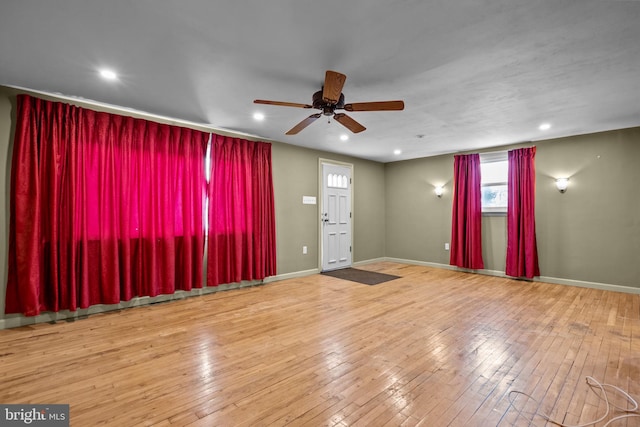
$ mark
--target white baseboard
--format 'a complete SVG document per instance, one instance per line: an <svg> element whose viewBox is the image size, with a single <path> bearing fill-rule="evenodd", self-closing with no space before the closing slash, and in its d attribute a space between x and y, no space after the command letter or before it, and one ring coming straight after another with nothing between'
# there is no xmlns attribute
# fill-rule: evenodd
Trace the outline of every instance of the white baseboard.
<svg viewBox="0 0 640 427"><path fill-rule="evenodd" d="M86 309L81 309L72 312L67 310L56 312L48 312L35 316L25 316L18 314L7 315L0 320L0 330L43 323L54 323L60 321L72 321L82 319L88 316L101 313L177 300L191 297L204 295L227 290L260 285L282 280L307 276L320 273L320 269L307 270L272 276L260 281L246 281L238 283L226 284L213 287L194 288L190 291L178 291L172 294L162 295L154 297L140 297L117 304L108 305L100 304L92 306Z"/></svg>
<svg viewBox="0 0 640 427"><path fill-rule="evenodd" d="M640 288L610 284L576 280L544 276L532 278L531 281L588 288L634 294L640 294ZM474 273L513 279L513 277L507 275L502 271L482 269L478 270L463 269L452 265L411 260L395 258L385 258L385 261L414 265L418 265L444 269ZM374 260L373 263L379 260Z"/></svg>
<svg viewBox="0 0 640 427"><path fill-rule="evenodd" d="M295 272L278 275L269 277L264 279L263 282L264 284L288 279L303 277L315 274L319 274L321 270L317 268L316 269L306 270Z"/></svg>
<svg viewBox="0 0 640 427"><path fill-rule="evenodd" d="M318 268L288 273L269 277L261 281L252 281L223 285L215 287L196 288L189 291L178 291L173 294L150 297L139 297L119 304L107 305L95 305L85 309L81 309L74 312L62 311L56 313L48 312L37 316L27 317L20 315L6 315L0 322L0 330L42 323L64 321L73 321L94 314L176 300L228 290L270 283L282 280L309 276L314 274L318 274L322 271ZM463 269L452 265L388 257L379 258L355 262L353 266L362 266L378 262L391 262L414 265L481 274L498 277L511 278L500 271L483 269L479 270ZM530 281L597 289L634 294L640 294L640 288L593 282L559 278L544 276L540 276Z"/></svg>
<svg viewBox="0 0 640 427"><path fill-rule="evenodd" d="M252 286L260 285L266 282L260 281L245 281L238 283L226 284L213 287L195 288L189 291L177 291L172 294L159 295L155 297L138 297L128 301L124 301L118 304L98 304L87 308L74 311L63 310L58 312L48 312L35 316L25 316L18 314L7 315L2 319L0 319L0 330L43 323L54 323L60 321L73 321L85 318L90 315L98 314L118 310L155 304L171 301L184 299L195 296L200 296L232 289L237 289Z"/></svg>
<svg viewBox="0 0 640 427"><path fill-rule="evenodd" d="M455 267L450 265L437 263L420 261L403 259L398 258L386 257L383 261L392 262L406 264L423 266L437 268L452 270L459 270Z"/></svg>
<svg viewBox="0 0 640 427"><path fill-rule="evenodd" d="M544 276L540 276L533 281L564 285L582 287L617 292L636 294L640 294L640 288L595 282L581 281L569 279L557 278Z"/></svg>
<svg viewBox="0 0 640 427"><path fill-rule="evenodd" d="M387 258L381 257L383 258L379 258L362 261L355 262L351 265L354 267L356 267L365 265L377 262L383 262L387 261Z"/></svg>

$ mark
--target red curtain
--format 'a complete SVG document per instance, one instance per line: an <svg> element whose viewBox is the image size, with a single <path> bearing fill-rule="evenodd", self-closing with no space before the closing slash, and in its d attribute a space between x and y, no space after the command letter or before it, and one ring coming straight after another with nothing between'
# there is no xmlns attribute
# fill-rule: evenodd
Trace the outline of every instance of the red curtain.
<svg viewBox="0 0 640 427"><path fill-rule="evenodd" d="M452 232L450 252L450 264L463 268L478 269L484 268L481 237L482 231L481 192L480 157L479 154L454 155L454 175L452 221Z"/></svg>
<svg viewBox="0 0 640 427"><path fill-rule="evenodd" d="M105 113L19 95L12 166L9 268L6 298L6 313L22 313L29 316L45 311L74 310L101 303L112 304L138 296L153 296L201 286L204 243L203 204L205 187L204 160L208 133Z"/></svg>
<svg viewBox="0 0 640 427"><path fill-rule="evenodd" d="M508 151L508 198L506 274L510 276L531 278L540 275L538 261L535 224L535 161L536 147L525 148Z"/></svg>
<svg viewBox="0 0 640 427"><path fill-rule="evenodd" d="M250 141L213 134L211 145L211 172L208 192L209 202L209 213L207 269L207 286L239 282L243 280L258 280L276 274L275 219L271 160L271 145L267 143Z"/></svg>

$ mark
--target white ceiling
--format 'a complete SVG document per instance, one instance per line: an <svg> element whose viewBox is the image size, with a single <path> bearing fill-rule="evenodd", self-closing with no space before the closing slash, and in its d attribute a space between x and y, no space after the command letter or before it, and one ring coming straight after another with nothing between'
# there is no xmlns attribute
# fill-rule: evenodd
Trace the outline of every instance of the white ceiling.
<svg viewBox="0 0 640 427"><path fill-rule="evenodd" d="M610 0L270 0L116 0L102 1L72 0L5 0L0 8L0 84L77 97L292 144L386 162L640 125L640 1ZM284 133L315 110L252 104L255 98L311 104L311 94L320 89L327 68L348 75L343 91L347 102L405 100L405 111L347 113L368 129L353 135L337 122L320 119L294 137ZM119 81L108 83L97 76L99 67L110 67L119 73ZM266 121L256 123L251 116L258 110L266 115ZM550 130L540 131L537 126L544 121L553 124ZM347 132L351 138L344 143L338 137Z"/></svg>

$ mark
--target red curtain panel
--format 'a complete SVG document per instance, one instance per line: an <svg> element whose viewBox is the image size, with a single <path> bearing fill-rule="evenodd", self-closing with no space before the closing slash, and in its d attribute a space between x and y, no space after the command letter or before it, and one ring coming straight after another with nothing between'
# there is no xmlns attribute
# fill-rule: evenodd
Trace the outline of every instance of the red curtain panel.
<svg viewBox="0 0 640 427"><path fill-rule="evenodd" d="M452 218L452 229L450 253L450 264L463 268L476 269L484 269L482 254L482 224L480 159L479 154L471 154L454 156L454 176Z"/></svg>
<svg viewBox="0 0 640 427"><path fill-rule="evenodd" d="M204 162L208 133L76 107L63 103L47 101L21 94L16 101L18 106L11 174L9 271L6 298L6 313L22 313L28 316L36 315L43 311L75 310L97 304L112 304L139 296L154 296L201 286L204 248L203 206L205 194Z"/></svg>
<svg viewBox="0 0 640 427"><path fill-rule="evenodd" d="M537 250L535 219L535 193L536 189L535 170L535 161L536 146L508 151L508 202L507 225L507 242L506 265L505 273L510 276L532 278L540 275Z"/></svg>
<svg viewBox="0 0 640 427"><path fill-rule="evenodd" d="M239 282L245 280L259 280L276 274L275 217L272 175L271 152L271 144L251 141L213 134L211 145L211 171L208 189L209 205L207 256L207 286Z"/></svg>

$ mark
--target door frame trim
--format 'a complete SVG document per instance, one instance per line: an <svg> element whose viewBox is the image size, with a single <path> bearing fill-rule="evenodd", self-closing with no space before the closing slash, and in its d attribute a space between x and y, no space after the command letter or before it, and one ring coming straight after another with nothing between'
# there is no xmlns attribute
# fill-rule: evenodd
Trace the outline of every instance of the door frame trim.
<svg viewBox="0 0 640 427"><path fill-rule="evenodd" d="M319 199L317 216L318 226L318 267L321 273L323 270L323 255L324 246L323 232L324 228L321 224L321 218L324 207L324 188L323 165L329 165L345 167L350 169L350 177L351 181L349 186L350 194L350 208L351 216L350 220L351 256L351 262L350 266L353 266L355 250L356 250L354 240L354 222L355 218L354 207L354 189L355 183L354 168L354 164L325 158L319 157L318 162L318 189Z"/></svg>

